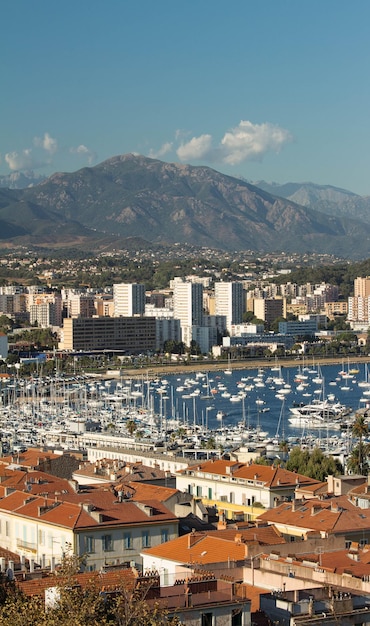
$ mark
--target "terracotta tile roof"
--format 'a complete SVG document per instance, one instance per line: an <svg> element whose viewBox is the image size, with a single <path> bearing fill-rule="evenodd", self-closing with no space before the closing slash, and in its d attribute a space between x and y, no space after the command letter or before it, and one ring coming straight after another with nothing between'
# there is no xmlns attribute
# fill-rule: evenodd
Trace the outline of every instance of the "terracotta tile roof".
<svg viewBox="0 0 370 626"><path fill-rule="evenodd" d="M324 482L320 482L312 484L306 485L300 485L297 489L297 491L300 491L314 494L318 492L327 492L328 486L327 482L325 480Z"/></svg>
<svg viewBox="0 0 370 626"><path fill-rule="evenodd" d="M60 455L53 453L48 451L46 452L40 449L34 448L29 448L24 452L0 458L0 463L5 465L15 463L24 467L35 468L39 465L42 460L49 459L55 459L60 457Z"/></svg>
<svg viewBox="0 0 370 626"><path fill-rule="evenodd" d="M84 588L88 586L94 586L99 589L103 589L106 591L119 589L126 585L133 586L135 582L136 578L132 570L123 568L114 571L98 572L88 572L77 574L73 577L74 582ZM22 592L28 596L43 595L46 589L55 586L62 585L67 580L57 573L47 575L47 576L26 580L18 581L17 585Z"/></svg>
<svg viewBox="0 0 370 626"><path fill-rule="evenodd" d="M123 483L134 481L150 481L163 480L166 476L166 472L157 467L149 467L140 462L130 463L119 460L103 459L93 463L85 462L80 469L74 471L73 473L77 480L79 477L92 478L109 481L111 480L111 475L115 475L113 482L119 481Z"/></svg>
<svg viewBox="0 0 370 626"><path fill-rule="evenodd" d="M289 471L280 467L266 466L255 464L248 464L220 459L221 460L210 460L203 463L190 466L184 470L180 470L180 475L190 470L194 472L201 472L209 474L226 475L231 475L236 478L241 478L249 480L256 480L264 484L264 486L273 489L281 487L294 487L298 484L305 485L319 484L319 481L297 473Z"/></svg>
<svg viewBox="0 0 370 626"><path fill-rule="evenodd" d="M322 531L333 533L342 533L354 531L370 529L370 509L360 509L351 503L346 496L338 496L340 497L321 500L313 499L301 502L289 503L285 503L274 509L271 509L261 514L258 519L269 523L300 528L307 530Z"/></svg>
<svg viewBox="0 0 370 626"><path fill-rule="evenodd" d="M176 488L172 488L133 481L134 482L129 482L124 486L125 488L129 487L133 494L133 497L137 499L147 499L145 498L155 499L161 502L165 502L179 492ZM120 486L116 485L116 490L119 490Z"/></svg>
<svg viewBox="0 0 370 626"><path fill-rule="evenodd" d="M248 528L239 530L231 529L207 531L207 534L211 536L216 536L223 539L231 541L236 541L239 537L242 543L256 543L260 545L270 545L285 544L286 540L276 528L274 525L267 525L265 526Z"/></svg>
<svg viewBox="0 0 370 626"><path fill-rule="evenodd" d="M77 493L62 494L55 499L29 494L19 491L14 491L0 501L0 510L11 512L65 527L75 529L99 526L146 524L151 522L178 521L176 516L171 513L162 503L154 499L139 500L132 499L119 502L115 494L109 489L100 490Z"/></svg>
<svg viewBox="0 0 370 626"><path fill-rule="evenodd" d="M354 576L360 578L370 575L370 547L368 546L362 550L358 548L358 544L356 544L353 549L347 549L324 552L319 555L316 553L306 553L295 556L293 560L289 557L289 564L291 567L298 566L303 566L306 564L310 567L314 565L326 571L339 574L350 573ZM275 560L286 563L285 557L279 557ZM264 558L269 558L269 555L264 555Z"/></svg>
<svg viewBox="0 0 370 626"><path fill-rule="evenodd" d="M349 494L347 495L365 495L368 499L370 496L370 491L369 486L367 481L357 486L350 490Z"/></svg>
<svg viewBox="0 0 370 626"><path fill-rule="evenodd" d="M69 481L38 470L29 470L10 469L11 466L6 467L0 464L0 480L2 488L9 487L27 491L27 493L38 494L48 494L49 496L62 493L73 492L74 490Z"/></svg>
<svg viewBox="0 0 370 626"><path fill-rule="evenodd" d="M151 555L156 557L181 563L191 563L206 564L226 562L229 560L237 561L244 560L246 555L246 545L241 542L225 539L205 533L190 533L152 548L144 549L142 554Z"/></svg>

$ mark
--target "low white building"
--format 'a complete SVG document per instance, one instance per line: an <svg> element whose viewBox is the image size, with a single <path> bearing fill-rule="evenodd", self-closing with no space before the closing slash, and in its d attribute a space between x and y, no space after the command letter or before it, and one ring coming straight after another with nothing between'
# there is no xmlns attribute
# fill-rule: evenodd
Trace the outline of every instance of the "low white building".
<svg viewBox="0 0 370 626"><path fill-rule="evenodd" d="M267 509L274 507L286 500L294 497L295 490L298 485L309 485L319 483L315 479L286 470L280 467L268 466L231 461L222 459L207 461L187 468L176 473L176 488L182 491L186 491L192 495L212 502L225 503L225 510L228 504L248 507L258 504Z"/></svg>

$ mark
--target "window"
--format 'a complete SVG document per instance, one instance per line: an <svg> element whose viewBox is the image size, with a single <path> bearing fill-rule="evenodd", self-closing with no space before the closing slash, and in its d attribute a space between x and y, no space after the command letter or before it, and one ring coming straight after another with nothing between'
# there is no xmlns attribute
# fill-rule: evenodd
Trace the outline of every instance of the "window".
<svg viewBox="0 0 370 626"><path fill-rule="evenodd" d="M112 536L110 535L105 535L103 536L102 537L102 547L103 551L112 551L113 549L113 543Z"/></svg>
<svg viewBox="0 0 370 626"><path fill-rule="evenodd" d="M168 541L168 529L161 529L161 543L164 543Z"/></svg>
<svg viewBox="0 0 370 626"><path fill-rule="evenodd" d="M201 618L201 626L213 626L213 614L209 612L205 613L202 613Z"/></svg>
<svg viewBox="0 0 370 626"><path fill-rule="evenodd" d="M242 626L242 610L239 606L238 608L232 610L232 619L231 626Z"/></svg>
<svg viewBox="0 0 370 626"><path fill-rule="evenodd" d="M198 497L201 497L202 495L202 487L199 485L197 485L196 489L196 493Z"/></svg>
<svg viewBox="0 0 370 626"><path fill-rule="evenodd" d="M131 550L133 547L132 536L130 532L125 532L124 535L124 549L127 550Z"/></svg>
<svg viewBox="0 0 370 626"><path fill-rule="evenodd" d="M41 530L40 529L38 535L39 533L38 543L41 545L45 545L45 531Z"/></svg>
<svg viewBox="0 0 370 626"><path fill-rule="evenodd" d="M9 536L10 533L9 528L9 523L10 522L6 521L5 526L5 532L6 536Z"/></svg>
<svg viewBox="0 0 370 626"><path fill-rule="evenodd" d="M208 488L208 498L211 499L212 499L212 488Z"/></svg>
<svg viewBox="0 0 370 626"><path fill-rule="evenodd" d="M149 531L142 531L142 546L143 548L150 547Z"/></svg>
<svg viewBox="0 0 370 626"><path fill-rule="evenodd" d="M85 539L85 551L88 553L94 553L95 551L95 538L91 536L86 536Z"/></svg>

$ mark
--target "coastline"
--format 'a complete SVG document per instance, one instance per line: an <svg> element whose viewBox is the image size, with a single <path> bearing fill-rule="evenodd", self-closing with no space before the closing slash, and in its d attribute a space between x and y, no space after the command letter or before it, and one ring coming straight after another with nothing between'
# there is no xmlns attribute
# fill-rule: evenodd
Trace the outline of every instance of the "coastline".
<svg viewBox="0 0 370 626"><path fill-rule="evenodd" d="M208 361L204 360L197 362L183 363L173 363L145 366L138 368L125 368L120 371L120 376L139 377L147 376L151 378L167 374L172 375L177 374L194 373L202 371L213 372L222 371L226 369L239 370L255 369L262 368L266 369L278 366L282 368L293 367L305 364L316 365L330 365L341 364L343 360L348 361L348 356L344 359L339 357L329 357L304 359L300 358L284 359L264 358L233 361ZM354 356L350 358L350 364L363 364L370 363L370 358L367 354L366 356Z"/></svg>

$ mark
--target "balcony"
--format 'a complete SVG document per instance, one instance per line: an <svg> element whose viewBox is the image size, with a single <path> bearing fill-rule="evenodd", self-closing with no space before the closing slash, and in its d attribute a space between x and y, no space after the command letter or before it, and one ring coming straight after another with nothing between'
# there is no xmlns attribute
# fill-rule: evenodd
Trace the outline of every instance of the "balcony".
<svg viewBox="0 0 370 626"><path fill-rule="evenodd" d="M35 553L37 552L37 543L33 542L28 542L24 540L20 539L17 539L17 548L30 552Z"/></svg>

